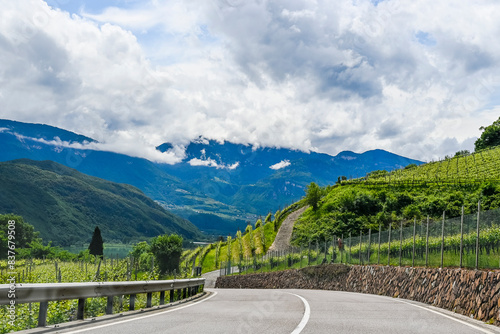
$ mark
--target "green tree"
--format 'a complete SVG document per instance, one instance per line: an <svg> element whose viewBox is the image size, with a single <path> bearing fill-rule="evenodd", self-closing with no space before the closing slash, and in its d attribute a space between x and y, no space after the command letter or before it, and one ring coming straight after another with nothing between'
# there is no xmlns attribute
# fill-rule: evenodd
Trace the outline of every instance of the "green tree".
<svg viewBox="0 0 500 334"><path fill-rule="evenodd" d="M92 238L88 248L91 255L102 258L103 256L103 240L101 234L100 229L96 226L92 236Z"/></svg>
<svg viewBox="0 0 500 334"><path fill-rule="evenodd" d="M153 255L151 251L151 247L145 240L134 245L132 250L129 254L134 257L134 262L138 264L140 270L146 271L150 269L151 263Z"/></svg>
<svg viewBox="0 0 500 334"><path fill-rule="evenodd" d="M318 204L321 198L321 189L316 183L312 182L306 187L306 203L309 204L315 211L318 207Z"/></svg>
<svg viewBox="0 0 500 334"><path fill-rule="evenodd" d="M172 235L164 235L158 236L152 239L151 244L151 251L155 257L155 261L158 265L161 274L165 274L174 270L179 271L180 258L182 253L182 244L183 240L181 236L174 234Z"/></svg>
<svg viewBox="0 0 500 334"><path fill-rule="evenodd" d="M31 224L24 222L23 217L17 215L11 214L6 214L4 215L0 215L0 236L3 232L6 237L8 235L9 225L9 220L12 224L12 228L15 232L15 236L16 248L24 248L28 247L28 244L34 241L40 240L39 236L39 232L35 232L34 228Z"/></svg>
<svg viewBox="0 0 500 334"><path fill-rule="evenodd" d="M486 127L479 127L483 132L480 137L476 140L475 145L475 150L477 151L491 147L500 145L500 118L491 125Z"/></svg>

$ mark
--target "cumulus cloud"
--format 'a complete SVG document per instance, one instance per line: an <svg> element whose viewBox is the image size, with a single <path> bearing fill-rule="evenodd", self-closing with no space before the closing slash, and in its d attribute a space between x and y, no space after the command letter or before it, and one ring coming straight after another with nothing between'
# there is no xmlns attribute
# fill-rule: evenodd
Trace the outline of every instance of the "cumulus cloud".
<svg viewBox="0 0 500 334"><path fill-rule="evenodd" d="M201 159L197 158L193 158L188 161L188 163L192 166L201 166L212 167L218 169L223 169L232 170L236 169L239 165L239 162L234 163L230 165L225 164L221 163L217 163L214 159L209 158Z"/></svg>
<svg viewBox="0 0 500 334"><path fill-rule="evenodd" d="M277 170L284 168L292 164L290 162L289 160L284 160L280 162L269 167L270 169Z"/></svg>
<svg viewBox="0 0 500 334"><path fill-rule="evenodd" d="M491 124L499 116L500 46L490 40L500 32L500 5L495 2L417 1L348 1L258 0L132 1L125 7L106 7L69 13L39 0L6 1L0 14L0 88L1 117L22 121L47 123L80 133L98 140L96 147L170 163L183 159L183 146L200 135L209 138L259 146L277 146L335 154L343 150L362 151L379 148L422 160L436 159L459 149L472 149L481 125ZM164 142L172 142L177 149L162 153L153 148ZM192 163L212 164L206 160Z"/></svg>

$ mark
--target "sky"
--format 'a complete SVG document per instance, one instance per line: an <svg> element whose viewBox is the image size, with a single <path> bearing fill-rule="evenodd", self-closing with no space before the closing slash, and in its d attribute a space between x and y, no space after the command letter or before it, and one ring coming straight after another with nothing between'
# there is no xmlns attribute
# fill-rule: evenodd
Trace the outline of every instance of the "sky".
<svg viewBox="0 0 500 334"><path fill-rule="evenodd" d="M419 0L340 0L336 1L264 0L112 0L96 1L74 0L0 0L0 118L57 126L99 140L99 148L173 164L182 158L184 146L201 135L207 138L264 147L278 147L335 154L345 150L361 153L373 149L382 149L411 158L427 161L436 160L464 149L472 151L481 126L488 126L500 117L500 4L497 0L443 1ZM162 154L154 148L165 142L173 143L175 150Z"/></svg>

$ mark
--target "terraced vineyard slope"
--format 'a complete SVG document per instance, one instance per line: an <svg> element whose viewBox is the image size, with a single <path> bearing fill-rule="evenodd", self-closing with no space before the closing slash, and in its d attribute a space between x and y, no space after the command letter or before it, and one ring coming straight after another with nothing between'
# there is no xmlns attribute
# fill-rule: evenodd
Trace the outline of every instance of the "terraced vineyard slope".
<svg viewBox="0 0 500 334"><path fill-rule="evenodd" d="M449 184L478 184L486 182L500 182L500 146L492 148L469 154L464 154L450 158L417 166L412 165L390 172L381 171L370 173L365 177L357 179L342 181L342 184L353 184L360 183L382 185L394 185Z"/></svg>

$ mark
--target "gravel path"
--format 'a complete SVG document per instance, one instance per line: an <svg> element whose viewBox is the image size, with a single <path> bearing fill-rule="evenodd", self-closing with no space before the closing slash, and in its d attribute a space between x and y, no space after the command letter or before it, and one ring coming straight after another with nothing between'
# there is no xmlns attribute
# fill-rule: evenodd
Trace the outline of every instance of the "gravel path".
<svg viewBox="0 0 500 334"><path fill-rule="evenodd" d="M293 228L295 222L298 218L308 207L307 206L300 209L289 214L281 226L272 245L267 251L282 251L290 249L290 242L292 234Z"/></svg>

